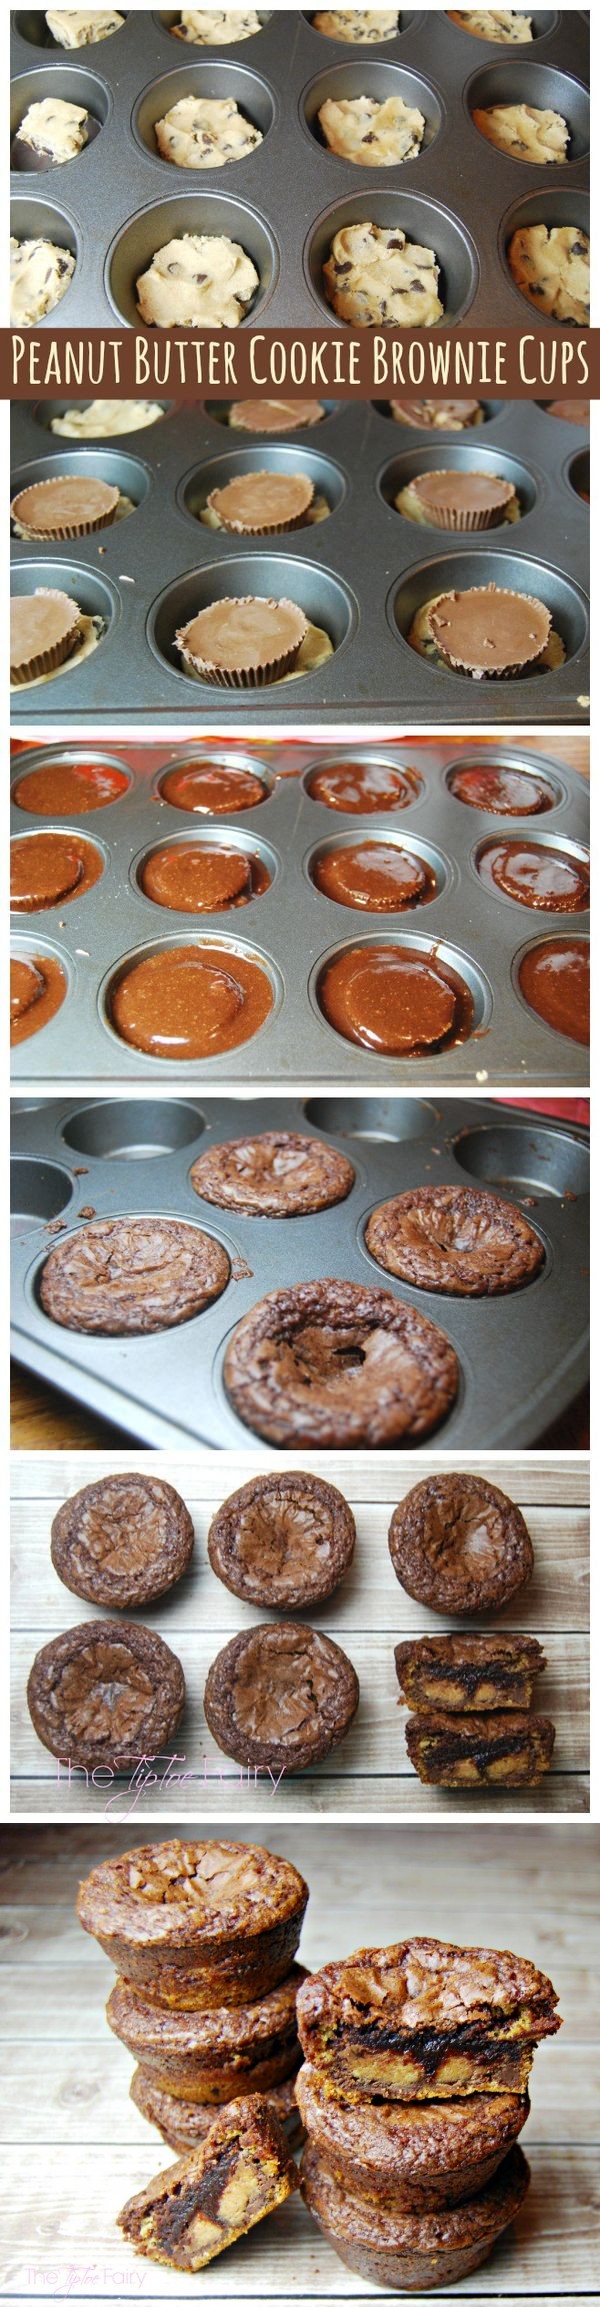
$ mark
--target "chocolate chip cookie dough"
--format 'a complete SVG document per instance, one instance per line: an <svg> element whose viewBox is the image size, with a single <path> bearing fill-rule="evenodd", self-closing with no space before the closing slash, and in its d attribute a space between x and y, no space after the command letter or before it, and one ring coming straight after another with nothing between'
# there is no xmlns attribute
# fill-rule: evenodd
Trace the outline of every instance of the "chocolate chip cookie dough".
<svg viewBox="0 0 600 2307"><path fill-rule="evenodd" d="M380 227L366 220L347 226L335 234L323 270L326 295L338 318L355 327L383 325L414 328L432 325L443 317L444 308L438 293L440 269L433 250L410 241L401 227Z"/></svg>
<svg viewBox="0 0 600 2307"><path fill-rule="evenodd" d="M218 2004L237 2007L265 1995L285 1977L296 1955L309 1892L295 1865L263 1847L229 1840L185 1841L173 1838L162 1843L138 1846L98 1865L81 1884L77 1901L78 1920L97 1940L122 1977L151 1991L153 1998L167 2009L209 2010Z"/></svg>
<svg viewBox="0 0 600 2307"><path fill-rule="evenodd" d="M46 157L54 165L64 164L76 157L84 148L87 141L89 115L84 107L54 96L33 103L29 106L18 128L19 143L30 146L33 152Z"/></svg>
<svg viewBox="0 0 600 2307"><path fill-rule="evenodd" d="M97 1620L73 1627L43 1647L34 1661L27 1687L27 1701L33 1726L42 1744L54 1755L88 1769L104 1763L125 1770L141 1758L168 1749L178 1730L185 1704L185 1682L180 1662L160 1636L139 1625Z"/></svg>
<svg viewBox="0 0 600 2307"><path fill-rule="evenodd" d="M424 117L418 109L407 104L402 97L389 97L381 102L366 94L346 99L327 98L319 110L318 117L324 140L329 150L344 160L365 167L384 167L395 166L417 157L421 148L426 125Z"/></svg>
<svg viewBox="0 0 600 2307"><path fill-rule="evenodd" d="M458 1389L459 1368L456 1356L442 1330L385 1290L327 1278L270 1293L243 1317L230 1338L224 1361L225 1388L240 1419L266 1440L280 1447L380 1447L419 1438L435 1429L447 1415Z"/></svg>
<svg viewBox="0 0 600 2307"><path fill-rule="evenodd" d="M550 227L540 224L522 226L512 236L507 247L507 261L515 284L525 298L536 306L537 310L555 321L571 323L584 328L590 323L590 243L587 234L577 227L566 225Z"/></svg>
<svg viewBox="0 0 600 2307"><path fill-rule="evenodd" d="M533 37L532 19L523 12L511 10L488 10L458 11L447 11L451 21L473 36L500 44L519 44L532 42Z"/></svg>
<svg viewBox="0 0 600 2307"><path fill-rule="evenodd" d="M457 1296L503 1295L530 1283L545 1261L542 1241L518 1207L494 1193L467 1187L440 1186L418 1188L399 1195L380 1205L369 1218L365 1234L366 1247L384 1269L416 1287Z"/></svg>
<svg viewBox="0 0 600 2307"><path fill-rule="evenodd" d="M50 10L46 12L46 23L55 41L65 49L74 49L94 44L114 34L124 23L123 15L115 11L90 8L82 10L68 9Z"/></svg>
<svg viewBox="0 0 600 2307"><path fill-rule="evenodd" d="M563 117L552 109L539 109L524 102L519 104L496 105L474 110L472 115L475 125L483 136L500 151L519 160L541 165L566 163L570 134L567 123Z"/></svg>
<svg viewBox="0 0 600 2307"><path fill-rule="evenodd" d="M257 2095L238 2100L218 2114L201 2147L171 2166L124 2206L117 2222L137 2252L155 2262L195 2274L289 2197L299 2185L299 2177L282 2131L266 2102Z"/></svg>
<svg viewBox="0 0 600 2307"><path fill-rule="evenodd" d="M533 1548L522 1512L503 1492L479 1476L456 1472L430 1477L414 1486L393 1513L389 1533L389 1547L394 1570L401 1585L414 1599L443 1614L455 1615L501 1608L532 1578L534 1564Z"/></svg>
<svg viewBox="0 0 600 2307"><path fill-rule="evenodd" d="M354 1184L355 1172L349 1158L319 1139L291 1132L271 1131L213 1146L193 1162L189 1179L197 1194L221 1207L236 1209L249 1216L290 1217L316 1213L345 1199Z"/></svg>
<svg viewBox="0 0 600 2307"><path fill-rule="evenodd" d="M263 140L261 132L244 115L233 98L213 99L197 95L181 97L155 124L156 141L162 158L181 168L201 169L219 167L246 158Z"/></svg>
<svg viewBox="0 0 600 2307"><path fill-rule="evenodd" d="M334 1486L311 1473L291 1472L257 1477L225 1501L213 1518L208 1535L208 1554L212 1569L227 1587L246 1602L289 1610L320 1603L336 1589L352 1562L356 1536L354 1517L346 1501Z"/></svg>
<svg viewBox="0 0 600 2307"><path fill-rule="evenodd" d="M17 329L26 326L34 326L59 304L69 287L76 269L76 259L68 248L55 245L52 241L41 237L20 240L11 236L10 247L10 326Z"/></svg>
<svg viewBox="0 0 600 2307"><path fill-rule="evenodd" d="M54 1568L65 1587L89 1602L113 1609L133 1609L149 1603L170 1590L189 1571L194 1547L194 1527L188 1509L176 1490L164 1480L143 1474L125 1473L106 1476L67 1498L55 1514L51 1529L51 1556Z"/></svg>
<svg viewBox="0 0 600 2307"><path fill-rule="evenodd" d="M371 45L394 38L398 31L399 20L397 11L375 11L361 8L356 10L317 11L311 19L315 29L327 37L352 44Z"/></svg>
<svg viewBox="0 0 600 2307"><path fill-rule="evenodd" d="M349 1731L359 1704L359 1683L352 1664L338 1644L305 1625L282 1621L253 1627L235 1637L220 1652L210 1668L203 1696L207 1723L220 1749L245 1767L256 1767L288 1775L314 1766L341 1743Z"/></svg>
<svg viewBox="0 0 600 2307"><path fill-rule="evenodd" d="M249 311L259 286L259 276L251 260L241 246L226 236L185 233L176 236L156 251L148 267L136 280L136 295L139 314L148 327L237 327Z"/></svg>
<svg viewBox="0 0 600 2307"><path fill-rule="evenodd" d="M230 1259L221 1244L196 1226L173 1218L118 1217L95 1220L61 1239L50 1252L43 1269L40 1286L41 1304L52 1320L70 1329L111 1336L157 1332L190 1320L223 1291L230 1277Z"/></svg>
<svg viewBox="0 0 600 2307"><path fill-rule="evenodd" d="M165 411L162 405L155 401L126 399L114 401L97 399L81 407L74 403L62 413L51 417L49 429L54 434L65 438L94 441L100 438L110 438L149 427L163 418Z"/></svg>
<svg viewBox="0 0 600 2307"><path fill-rule="evenodd" d="M260 19L255 9L237 10L227 8L222 11L201 8L181 11L179 22L169 27L172 35L190 44L210 46L232 45L258 34L262 28Z"/></svg>

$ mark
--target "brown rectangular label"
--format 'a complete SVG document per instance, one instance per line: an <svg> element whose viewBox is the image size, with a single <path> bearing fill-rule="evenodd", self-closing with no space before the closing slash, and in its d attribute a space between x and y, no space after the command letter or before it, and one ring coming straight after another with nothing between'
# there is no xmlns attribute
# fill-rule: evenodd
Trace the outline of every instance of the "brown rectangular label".
<svg viewBox="0 0 600 2307"><path fill-rule="evenodd" d="M154 396L161 393L173 400L195 400L210 392L225 397L283 394L290 399L307 394L345 399L385 397L405 392L440 398L468 393L524 398L600 396L600 328L586 331L537 325L529 329L477 333L467 328L397 331L313 329L211 331L55 330L0 331L0 387L3 396L19 399Z"/></svg>

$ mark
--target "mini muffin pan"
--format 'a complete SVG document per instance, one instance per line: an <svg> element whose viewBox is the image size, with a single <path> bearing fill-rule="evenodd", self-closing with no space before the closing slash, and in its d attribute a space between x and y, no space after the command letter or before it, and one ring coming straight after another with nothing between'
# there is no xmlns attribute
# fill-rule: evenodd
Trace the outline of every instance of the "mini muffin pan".
<svg viewBox="0 0 600 2307"><path fill-rule="evenodd" d="M551 417L534 402L485 401L486 423L466 435L418 433L393 421L385 403L329 403L320 425L276 443L229 430L224 402L173 407L150 429L87 449L52 435L49 422L68 404L50 401L13 406L11 494L60 470L115 482L136 510L103 531L63 545L13 541L12 588L28 592L49 583L70 591L86 611L102 615L106 632L93 656L45 684L18 689L10 699L14 721L47 726L130 724L149 714L159 726L234 726L259 718L261 725L354 724L358 715L396 724L400 715L421 723L582 723L589 718L590 671L588 637L589 507L578 492L588 433ZM560 669L516 679L477 681L442 668L417 654L405 637L421 601L451 586L487 584L490 580L546 600L566 646L566 661ZM331 637L335 654L317 671L258 691L222 689L187 676L174 646L175 631L209 601L229 593L288 595ZM241 471L306 471L331 507L330 518L272 539L243 538L211 530L197 517L210 491ZM515 482L522 506L520 522L475 535L419 526L396 511L393 498L419 471L446 466L497 473Z"/></svg>
<svg viewBox="0 0 600 2307"><path fill-rule="evenodd" d="M440 1110L430 1099L312 1096L302 1101L169 1100L49 1101L13 1115L12 1348L17 1360L150 1446L259 1447L259 1438L237 1419L226 1397L222 1374L225 1346L237 1321L268 1291L326 1275L384 1287L434 1321L454 1345L461 1368L456 1406L430 1441L435 1451L535 1445L586 1379L585 1307L588 1246L589 1151L587 1133L579 1127L483 1102L451 1100ZM218 1301L181 1327L147 1337L98 1338L60 1328L43 1313L38 1295L42 1267L58 1235L51 1222L59 1217L67 1231L78 1227L83 1210L100 1218L155 1213L195 1222L225 1244L232 1261L232 1278ZM365 1222L378 1201L420 1183L490 1186L520 1204L544 1243L545 1263L532 1285L504 1298L467 1301L409 1288L383 1272L364 1247ZM244 1217L201 1200L190 1185L190 1164L212 1144L274 1127L311 1133L350 1155L356 1180L347 1200L315 1216L277 1220Z"/></svg>
<svg viewBox="0 0 600 2307"><path fill-rule="evenodd" d="M134 1082L268 1085L303 1082L416 1087L425 1076L438 1087L520 1084L524 1087L587 1083L590 1051L547 1027L524 1003L515 975L525 949L552 934L589 938L589 915L537 912L489 890L478 872L478 852L491 835L518 837L585 855L588 835L588 796L585 782L560 760L505 746L483 748L481 757L545 776L555 794L554 806L538 816L516 819L483 813L460 802L449 788L453 767L478 757L475 748L422 740L416 747L407 740L389 746L259 745L248 753L240 746L50 746L17 754L12 782L36 765L66 758L112 762L128 772L128 789L121 799L78 819L56 821L56 831L78 828L102 850L105 871L86 895L56 908L13 916L13 953L59 955L67 978L68 994L54 1020L12 1051L16 1081ZM125 961L153 950L205 940L231 945L260 960L272 979L273 1011L260 1031L237 1050L201 1061L166 1061L143 1054L119 1039L109 1020L110 990ZM466 980L474 1000L473 1030L466 1042L425 1058L384 1058L340 1037L323 1017L317 992L326 959L350 944L392 942L432 948ZM192 840L243 847L259 855L271 876L269 890L241 908L210 915L171 911L150 901L139 886L141 862L158 846ZM412 848L434 869L438 892L430 902L398 913L367 914L326 899L311 877L316 858L338 846L382 836ZM413 769L419 788L407 807L374 815L343 814L310 797L310 782L320 765L348 757ZM207 819L162 800L159 786L170 766L202 759L250 768L263 779L265 799L252 809ZM11 834L23 838L52 824L12 805Z"/></svg>
<svg viewBox="0 0 600 2307"><path fill-rule="evenodd" d="M131 11L118 34L77 54L60 51L49 36L43 12L13 12L11 139L29 103L55 92L85 102L99 133L77 159L56 169L13 173L13 228L19 238L45 230L76 256L76 272L59 309L60 327L136 325L135 280L157 248L180 230L226 232L244 246L261 278L249 320L274 327L340 326L324 296L321 262L339 225L359 217L400 225L437 252L446 322L468 319L473 328L546 325L507 272L506 245L530 193L539 196L543 221L588 225L589 20L576 11L532 11L535 39L519 48L504 49L466 34L441 10L402 11L398 37L364 49L327 39L314 28L309 11L262 11L262 32L238 44L210 49L184 44L170 34L178 11ZM424 143L416 160L384 169L361 168L330 153L321 135L317 114L325 98L360 95L400 96L426 117ZM168 107L189 93L233 98L264 137L248 158L215 170L178 170L158 154L153 125ZM471 115L476 107L504 101L554 107L566 117L572 134L567 164L543 167L510 158L484 143ZM55 328L53 312L40 326Z"/></svg>

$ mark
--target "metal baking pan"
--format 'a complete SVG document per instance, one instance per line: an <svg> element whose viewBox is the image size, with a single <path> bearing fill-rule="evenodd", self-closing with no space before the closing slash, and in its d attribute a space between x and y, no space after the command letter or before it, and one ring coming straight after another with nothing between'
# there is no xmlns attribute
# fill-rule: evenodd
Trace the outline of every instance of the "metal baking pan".
<svg viewBox="0 0 600 2307"><path fill-rule="evenodd" d="M11 136L30 102L56 92L84 104L101 129L87 150L66 166L12 175L13 227L19 238L44 231L76 256L75 277L59 307L41 326L74 328L137 323L134 281L155 250L181 229L226 232L243 244L261 277L250 321L270 328L339 325L322 292L321 258L339 224L356 216L403 225L437 252L447 322L466 320L472 328L545 326L531 302L524 300L507 271L506 244L517 224L534 221L588 225L589 27L579 11L532 11L535 39L518 50L473 39L450 21L446 11L403 11L398 38L363 50L327 39L314 28L310 14L296 9L263 13L261 33L234 46L209 50L187 45L171 37L178 11L131 11L117 35L76 53L58 50L48 34L43 11L14 11L11 51ZM422 110L428 126L418 159L389 169L364 169L333 156L320 139L317 112L325 96L399 94ZM153 122L184 93L232 95L263 134L264 141L246 160L214 170L177 170L157 153ZM571 125L571 158L566 164L541 168L500 154L480 136L470 114L483 103L522 100L559 109Z"/></svg>
<svg viewBox="0 0 600 2307"><path fill-rule="evenodd" d="M487 1084L533 1087L586 1084L590 1052L547 1027L525 1004L515 979L524 949L551 934L589 937L589 915L537 913L487 889L475 863L483 842L499 831L581 850L588 840L588 790L584 780L557 756L531 755L516 745L494 747L493 760L543 773L555 791L555 806L538 817L499 819L458 802L448 787L453 765L477 757L476 748L453 748L451 740L410 745L409 740L383 747L352 745L352 756L412 767L421 783L408 807L379 815L342 815L310 797L310 778L324 761L344 757L343 748L303 744L205 749L204 758L248 763L264 780L266 799L253 809L211 820L178 810L160 798L160 781L171 764L202 755L202 747L123 745L104 749L129 774L129 788L119 801L72 821L103 853L104 873L85 897L43 912L13 915L13 952L59 955L69 987L62 1007L48 1025L12 1050L15 1081L118 1082L257 1086L305 1082L417 1088L424 1077L444 1089ZM261 958L272 978L274 1009L260 1032L238 1050L202 1061L162 1061L136 1051L119 1039L106 1016L111 987L124 959L153 948L217 937ZM474 999L474 1028L467 1042L424 1059L385 1059L345 1040L330 1027L319 1008L317 986L326 957L347 943L393 940L434 947L465 977ZM242 844L261 855L273 877L267 893L237 911L192 917L152 903L139 887L139 866L154 846L183 839ZM311 879L311 864L318 850L384 833L415 848L435 869L439 892L429 903L394 914L364 914L324 898ZM103 758L102 747L80 744L18 751L13 775L56 757ZM49 825L12 804L11 833L22 837Z"/></svg>
<svg viewBox="0 0 600 2307"><path fill-rule="evenodd" d="M589 719L589 507L576 490L589 484L586 431L548 416L542 405L496 401L485 403L488 421L470 435L420 434L394 423L385 404L333 403L318 427L275 446L231 432L223 421L227 403L185 405L139 434L81 449L52 435L48 424L64 403L15 404L12 419L12 492L57 470L90 473L116 483L136 506L134 514L74 544L13 543L12 589L28 592L49 583L69 590L88 613L100 612L107 630L90 659L41 685L17 689L10 700L14 722L46 727L138 722L149 713L163 727L344 724L363 717L382 723L468 724L583 723ZM560 669L522 678L476 681L436 666L416 653L405 637L420 603L455 584L476 585L490 581L544 598L565 641L567 660ZM317 672L259 690L225 691L187 676L173 645L176 628L214 597L248 592L291 596L332 639L335 653ZM333 507L329 519L272 540L245 540L207 529L194 510L236 470L266 467L307 471ZM486 533L454 535L413 523L395 510L393 497L416 473L433 465L487 470L515 480L523 508L521 521Z"/></svg>
<svg viewBox="0 0 600 2307"><path fill-rule="evenodd" d="M431 1441L436 1451L533 1446L578 1392L586 1377L585 1301L588 1266L588 1138L584 1129L485 1102L399 1099L313 1096L303 1101L168 1100L52 1101L13 1116L12 1350L18 1360L151 1447L204 1444L229 1449L260 1442L234 1415L223 1388L222 1365L227 1339L241 1315L269 1290L326 1275L385 1286L432 1318L451 1340L460 1361L461 1377L456 1407ZM195 1221L224 1243L232 1259L233 1276L221 1298L193 1321L151 1337L94 1338L59 1328L43 1313L38 1296L41 1269L55 1238L53 1220L75 1228L82 1207L100 1217L154 1212ZM467 1301L411 1289L384 1275L363 1246L365 1220L377 1201L422 1182L490 1185L521 1202L544 1240L547 1262L531 1286L505 1298ZM200 1200L189 1183L190 1164L209 1144L274 1127L306 1130L349 1152L357 1175L347 1201L317 1216L282 1220L244 1218Z"/></svg>

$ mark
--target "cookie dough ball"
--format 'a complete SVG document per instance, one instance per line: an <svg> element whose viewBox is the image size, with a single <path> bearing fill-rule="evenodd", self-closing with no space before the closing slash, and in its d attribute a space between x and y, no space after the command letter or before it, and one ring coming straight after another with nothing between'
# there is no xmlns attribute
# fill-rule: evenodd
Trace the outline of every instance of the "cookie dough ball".
<svg viewBox="0 0 600 2307"><path fill-rule="evenodd" d="M462 29L473 36L499 44L519 44L533 41L532 19L526 15L512 10L448 11L450 19Z"/></svg>
<svg viewBox="0 0 600 2307"><path fill-rule="evenodd" d="M522 295L542 313L554 320L587 327L590 316L590 243L587 234L574 226L548 227L542 224L525 226L512 234L507 253L510 272Z"/></svg>
<svg viewBox="0 0 600 2307"><path fill-rule="evenodd" d="M219 167L246 158L262 141L262 134L239 110L234 98L220 100L191 95L180 99L155 125L156 140L162 157L178 167L196 169Z"/></svg>
<svg viewBox="0 0 600 2307"><path fill-rule="evenodd" d="M314 28L328 38L352 44L373 45L395 37L398 31L398 11L374 11L359 9L318 12L312 18Z"/></svg>
<svg viewBox="0 0 600 2307"><path fill-rule="evenodd" d="M259 276L252 262L240 245L225 236L182 234L157 250L148 268L135 282L139 314L147 325L162 327L236 327L249 311L259 285Z"/></svg>
<svg viewBox="0 0 600 2307"><path fill-rule="evenodd" d="M119 12L90 9L81 11L67 9L46 11L46 21L48 28L57 44L66 49L74 49L97 43L119 30L124 22L124 18Z"/></svg>
<svg viewBox="0 0 600 2307"><path fill-rule="evenodd" d="M328 98L320 108L318 118L327 147L342 159L362 166L379 167L393 166L417 157L421 147L426 125L424 117L418 109L411 107L400 97L391 97L380 103L374 97L362 96L336 101Z"/></svg>
<svg viewBox="0 0 600 2307"><path fill-rule="evenodd" d="M438 295L439 270L434 251L411 242L401 228L379 227L366 220L348 226L335 235L323 271L326 293L336 315L353 327L386 325L398 327L430 326L443 317L444 307Z"/></svg>
<svg viewBox="0 0 600 2307"><path fill-rule="evenodd" d="M522 103L492 106L474 110L472 117L480 133L500 151L520 160L538 164L566 163L569 131L565 118L553 110L544 110Z"/></svg>
<svg viewBox="0 0 600 2307"><path fill-rule="evenodd" d="M100 438L109 438L148 427L161 419L166 412L158 402L139 400L108 400L94 400L82 407L74 404L62 414L52 418L49 429L55 435L71 439L95 441Z"/></svg>
<svg viewBox="0 0 600 2307"><path fill-rule="evenodd" d="M75 258L69 250L41 237L21 240L11 237L10 248L10 323L12 327L34 326L56 307L65 295L75 272Z"/></svg>
<svg viewBox="0 0 600 2307"><path fill-rule="evenodd" d="M231 9L220 11L204 9L182 11L179 23L170 27L174 36L188 43L208 46L231 45L254 36L262 30L260 19L255 10L238 11Z"/></svg>
<svg viewBox="0 0 600 2307"><path fill-rule="evenodd" d="M86 144L88 116L86 108L53 96L30 105L18 129L19 143L29 145L35 153L47 156L53 164L64 164L79 154Z"/></svg>

